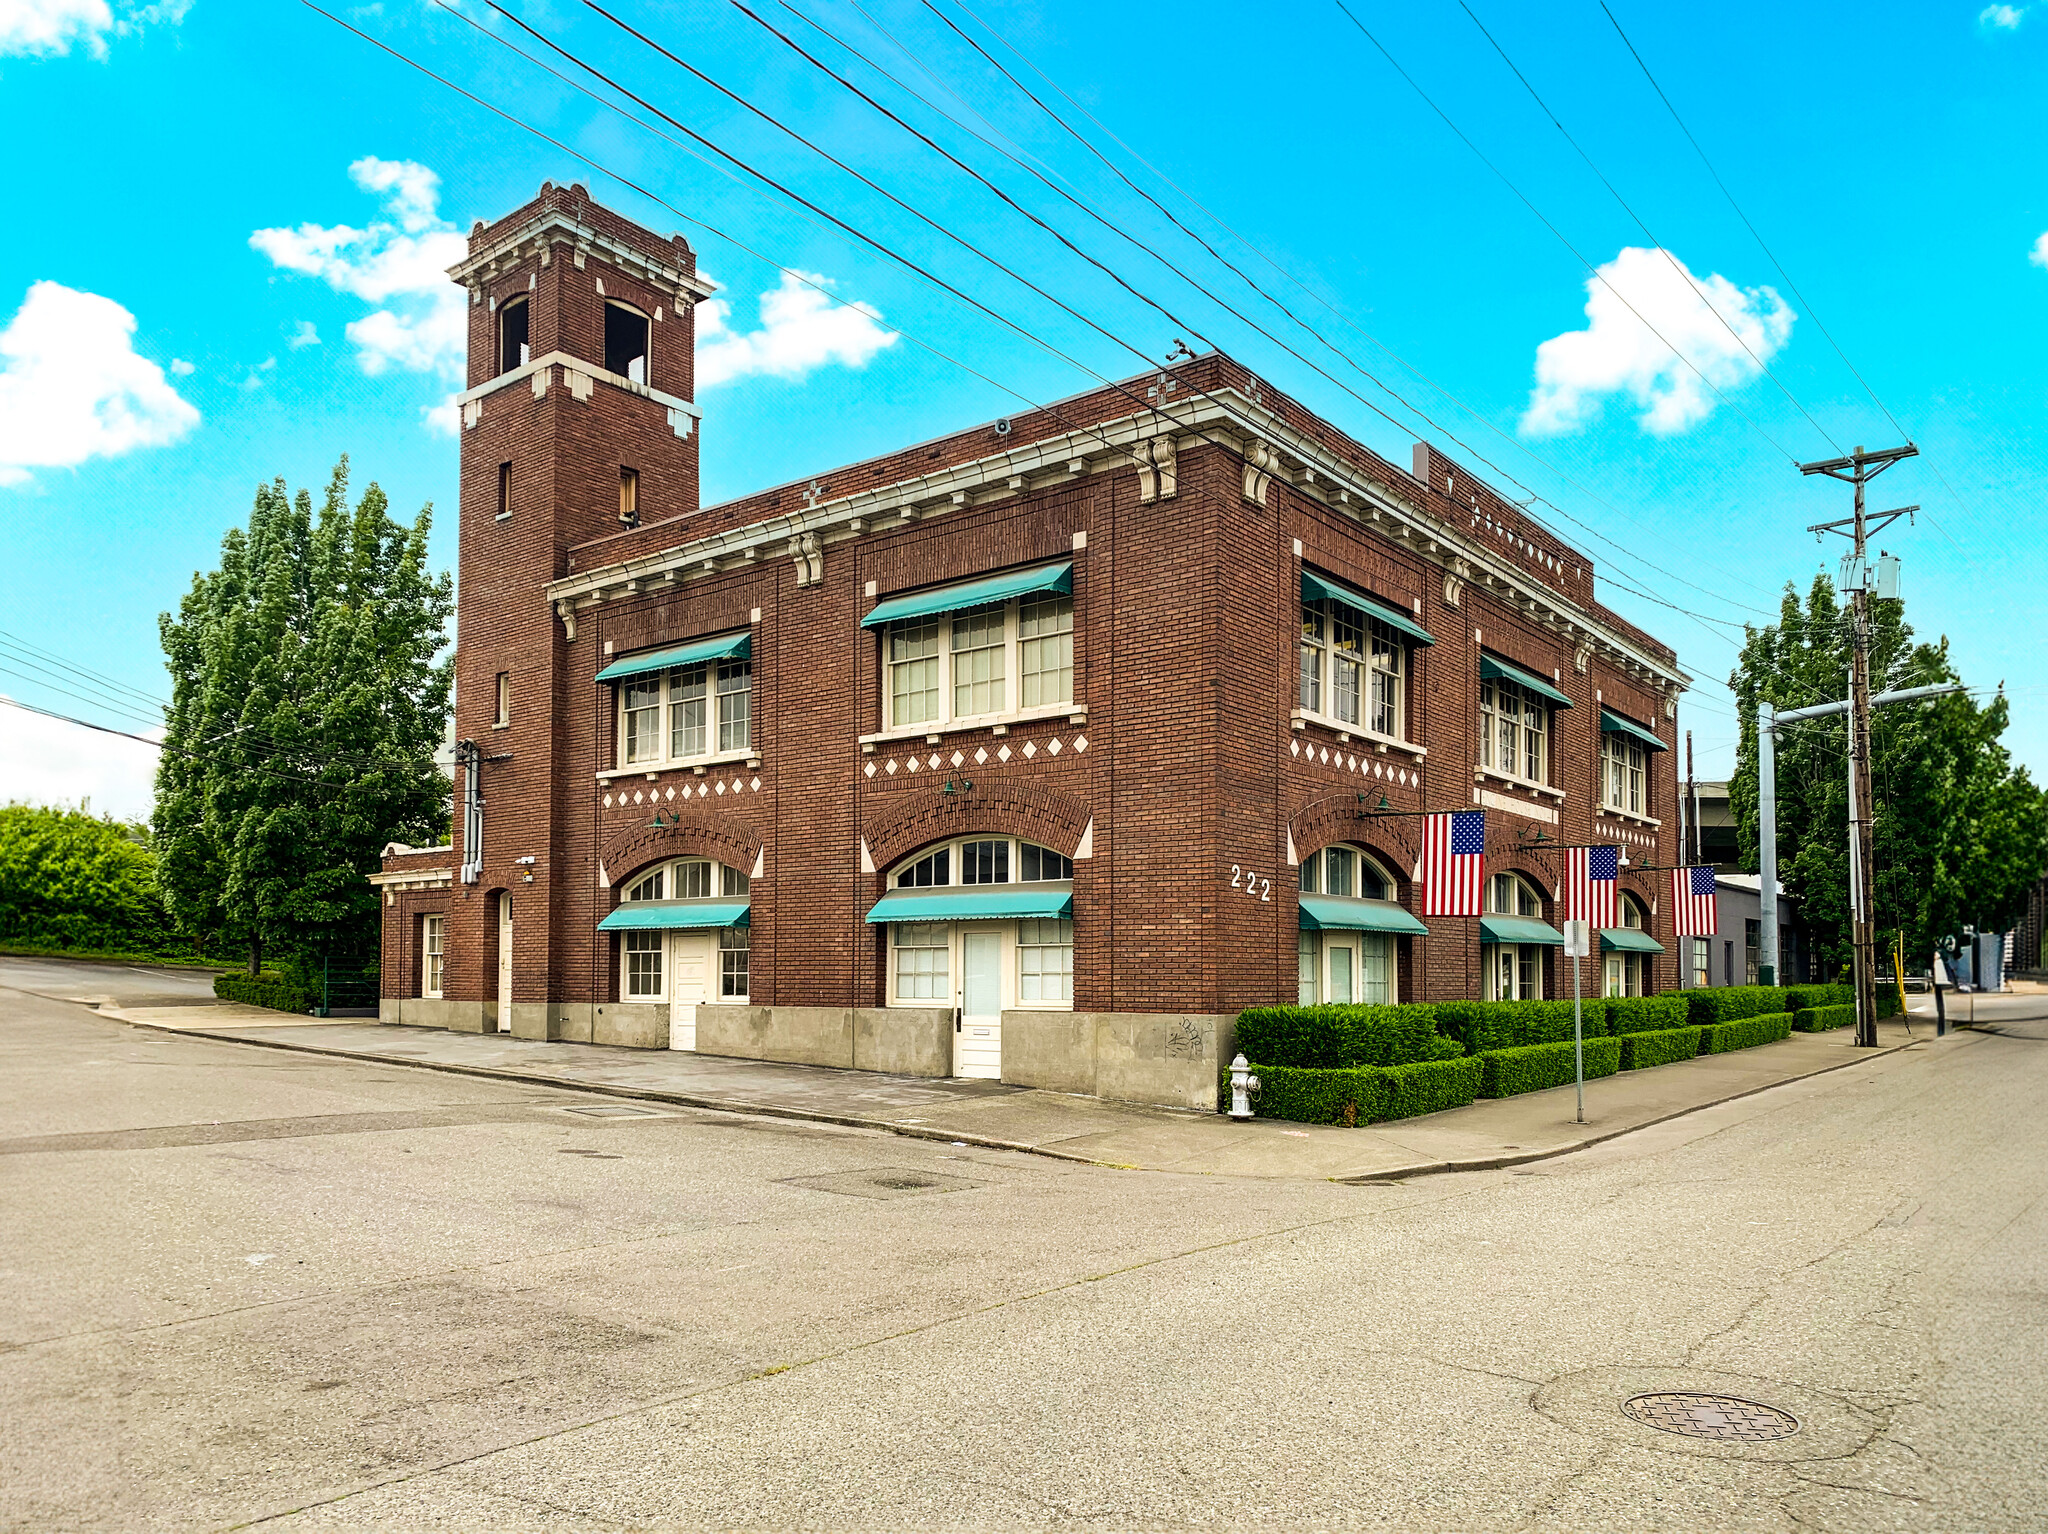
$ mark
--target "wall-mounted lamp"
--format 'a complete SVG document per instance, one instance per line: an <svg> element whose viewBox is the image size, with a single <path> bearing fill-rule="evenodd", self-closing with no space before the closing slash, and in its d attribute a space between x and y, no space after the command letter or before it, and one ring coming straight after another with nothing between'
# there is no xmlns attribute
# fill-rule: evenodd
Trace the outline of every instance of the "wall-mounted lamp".
<svg viewBox="0 0 2048 1534"><path fill-rule="evenodd" d="M973 786L971 780L959 779L957 789L955 780L949 777L941 791L944 796L952 796L958 793L965 793L972 790Z"/></svg>

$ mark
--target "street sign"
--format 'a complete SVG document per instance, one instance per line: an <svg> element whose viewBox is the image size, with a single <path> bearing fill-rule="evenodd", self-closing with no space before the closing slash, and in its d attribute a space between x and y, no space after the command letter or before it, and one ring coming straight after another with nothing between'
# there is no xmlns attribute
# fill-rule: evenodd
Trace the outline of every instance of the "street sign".
<svg viewBox="0 0 2048 1534"><path fill-rule="evenodd" d="M1591 956L1591 929L1589 920L1568 920L1563 923L1564 942L1564 954L1569 957L1582 958Z"/></svg>

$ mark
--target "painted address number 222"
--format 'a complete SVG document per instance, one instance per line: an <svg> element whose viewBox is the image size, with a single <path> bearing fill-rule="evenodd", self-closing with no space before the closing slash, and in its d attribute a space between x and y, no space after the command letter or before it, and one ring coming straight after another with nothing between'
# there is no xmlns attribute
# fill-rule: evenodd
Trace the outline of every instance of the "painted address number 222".
<svg viewBox="0 0 2048 1534"><path fill-rule="evenodd" d="M1271 893L1271 881L1244 869L1239 865L1233 864L1230 885L1232 889L1243 889L1248 897L1263 903L1270 903Z"/></svg>

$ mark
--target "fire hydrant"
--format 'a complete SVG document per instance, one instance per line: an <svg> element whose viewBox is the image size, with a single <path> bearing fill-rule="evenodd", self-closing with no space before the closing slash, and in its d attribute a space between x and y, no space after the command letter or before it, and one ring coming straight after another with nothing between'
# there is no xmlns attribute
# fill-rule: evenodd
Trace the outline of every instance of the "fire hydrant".
<svg viewBox="0 0 2048 1534"><path fill-rule="evenodd" d="M1247 1059L1240 1051L1234 1058L1230 1068L1231 1090L1231 1104L1229 1116L1232 1121L1250 1121L1254 1116L1250 1101L1251 1095L1260 1091L1259 1078L1251 1073Z"/></svg>

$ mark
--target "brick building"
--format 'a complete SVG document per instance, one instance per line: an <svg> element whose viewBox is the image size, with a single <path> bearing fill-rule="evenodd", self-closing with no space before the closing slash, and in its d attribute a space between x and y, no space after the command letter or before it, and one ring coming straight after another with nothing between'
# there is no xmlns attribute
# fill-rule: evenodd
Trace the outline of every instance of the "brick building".
<svg viewBox="0 0 2048 1534"><path fill-rule="evenodd" d="M966 1073L1109 1096L1208 1105L1238 1009L1279 1000L1411 1000L1569 993L1555 930L1566 843L1620 842L1633 865L1675 861L1673 718L1686 681L1671 650L1597 603L1592 562L1433 448L1419 443L1407 469L1388 462L1218 354L711 508L698 505L692 311L707 292L689 252L593 204L581 187L545 185L536 201L469 236L470 368L462 403L456 827L451 847L389 850L384 862L383 1015L386 1021L935 1074ZM1420 811L1486 809L1488 917L1420 919ZM1657 990L1678 983L1659 873L1623 872L1624 915L1588 985Z"/></svg>

